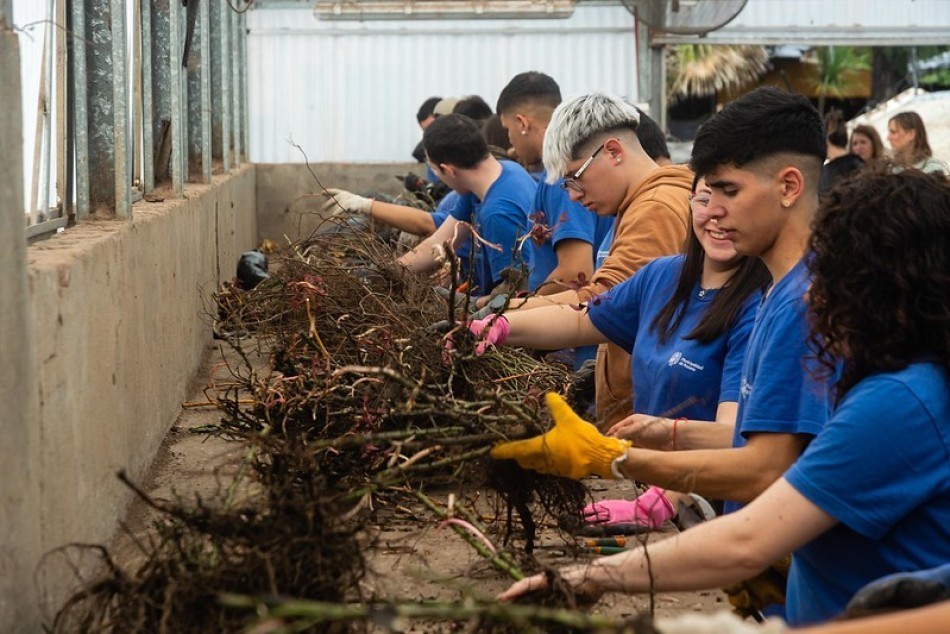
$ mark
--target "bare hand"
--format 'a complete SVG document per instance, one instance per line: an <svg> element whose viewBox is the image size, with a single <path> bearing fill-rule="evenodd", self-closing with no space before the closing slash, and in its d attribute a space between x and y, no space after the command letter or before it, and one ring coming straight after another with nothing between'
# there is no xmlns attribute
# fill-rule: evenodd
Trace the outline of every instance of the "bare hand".
<svg viewBox="0 0 950 634"><path fill-rule="evenodd" d="M641 414L634 414L613 425L605 434L632 441L635 446L651 449L665 449L669 447L671 440L671 423L670 419Z"/></svg>
<svg viewBox="0 0 950 634"><path fill-rule="evenodd" d="M596 571L604 569L595 563L571 566L558 571L560 578L565 585L572 590L579 603L592 605L598 601L605 591L593 578ZM497 597L499 601L508 602L526 594L548 588L548 581L545 574L540 574L517 581Z"/></svg>

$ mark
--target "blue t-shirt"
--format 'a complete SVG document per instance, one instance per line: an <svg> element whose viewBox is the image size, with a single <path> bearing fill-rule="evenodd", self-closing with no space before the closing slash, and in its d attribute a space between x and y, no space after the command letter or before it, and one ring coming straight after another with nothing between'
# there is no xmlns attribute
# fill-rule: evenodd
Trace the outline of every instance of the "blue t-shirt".
<svg viewBox="0 0 950 634"><path fill-rule="evenodd" d="M458 204L449 213L458 220L471 223L484 240L499 246L499 250L477 243L475 247L473 262L473 291L481 295L487 295L501 280L501 272L504 268L524 264L530 268L530 255L526 253L514 253L519 238L527 232L530 222L529 217L537 184L521 166L511 161L500 161L502 172L488 190L484 200L479 200L471 193L460 196Z"/></svg>
<svg viewBox="0 0 950 634"><path fill-rule="evenodd" d="M437 229L441 226L459 200L459 194L453 190L444 196L440 201L432 215L433 220ZM469 273L469 265L471 249L471 242L466 240L461 242L455 246L455 252L456 256L459 260L461 274L463 279L468 277Z"/></svg>
<svg viewBox="0 0 950 634"><path fill-rule="evenodd" d="M436 228L440 227L445 220L451 213L452 208L456 205L459 198L459 194L453 190L448 193L441 199L432 215Z"/></svg>
<svg viewBox="0 0 950 634"><path fill-rule="evenodd" d="M705 344L683 338L699 324L717 291L702 289L697 283L676 333L661 343L651 323L673 293L686 257L679 255L659 258L647 264L634 275L588 303L590 319L595 327L612 342L632 354L634 412L662 416L683 417L700 420L714 420L719 402L738 400L742 363L760 294L754 293L740 311L733 326L716 340Z"/></svg>
<svg viewBox="0 0 950 634"><path fill-rule="evenodd" d="M828 418L830 406L830 384L813 380L809 361L814 357L808 346L809 327L804 296L811 282L804 258L777 283L759 305L743 365L733 447L745 446L749 434L764 432L807 435L812 438L820 432ZM743 505L726 500L724 512L733 512Z"/></svg>
<svg viewBox="0 0 950 634"><path fill-rule="evenodd" d="M534 198L534 210L531 217L532 227L540 225L549 231L537 231L526 243L526 247L531 253L532 269L529 278L529 290L536 291L556 267L558 262L556 246L560 241L570 239L582 240L592 245L592 251L596 250L608 230L612 227L614 217L601 217L591 212L577 202L571 201L569 195L560 185L562 178L553 184L546 183L544 179L547 172L542 172ZM592 266L594 262L592 253Z"/></svg>
<svg viewBox="0 0 950 634"><path fill-rule="evenodd" d="M603 264L609 254L609 249L612 244L615 232L615 216L609 216L611 222L600 243L595 255L595 270L599 269Z"/></svg>
<svg viewBox="0 0 950 634"><path fill-rule="evenodd" d="M860 587L887 574L928 569L950 562L950 373L935 364L920 362L898 371L875 374L862 380L846 394L823 430L784 477L798 492L841 523L794 552L790 572L787 597L788 621L797 626L828 620L838 615Z"/></svg>

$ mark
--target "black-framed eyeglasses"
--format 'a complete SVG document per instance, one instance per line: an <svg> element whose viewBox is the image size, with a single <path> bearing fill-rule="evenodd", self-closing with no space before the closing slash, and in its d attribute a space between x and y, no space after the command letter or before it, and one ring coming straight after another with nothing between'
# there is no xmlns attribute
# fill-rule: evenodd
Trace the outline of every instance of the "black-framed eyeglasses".
<svg viewBox="0 0 950 634"><path fill-rule="evenodd" d="M571 190L583 193L584 191L583 187L578 181L578 180L588 168L595 158L605 147L605 142L595 150L591 155L571 177L564 180L561 184L561 188L565 190Z"/></svg>

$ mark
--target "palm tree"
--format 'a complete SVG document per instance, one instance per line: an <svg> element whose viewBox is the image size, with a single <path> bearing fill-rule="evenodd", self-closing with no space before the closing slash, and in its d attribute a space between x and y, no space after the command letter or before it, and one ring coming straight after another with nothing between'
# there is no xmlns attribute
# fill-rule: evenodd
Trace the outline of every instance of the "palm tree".
<svg viewBox="0 0 950 634"><path fill-rule="evenodd" d="M668 59L668 98L673 102L683 98L713 96L723 90L738 90L751 83L757 82L768 69L769 56L764 47L743 45L679 45L672 49Z"/></svg>
<svg viewBox="0 0 950 634"><path fill-rule="evenodd" d="M814 82L818 98L818 111L824 114L826 96L841 98L857 84L860 80L853 71L869 70L869 50L853 47L822 47L815 50L818 64L818 75Z"/></svg>

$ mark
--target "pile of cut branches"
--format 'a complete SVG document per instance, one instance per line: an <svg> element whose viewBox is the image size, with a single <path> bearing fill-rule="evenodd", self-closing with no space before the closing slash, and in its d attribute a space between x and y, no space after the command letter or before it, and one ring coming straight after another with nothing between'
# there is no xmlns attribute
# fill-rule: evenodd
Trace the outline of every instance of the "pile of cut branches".
<svg viewBox="0 0 950 634"><path fill-rule="evenodd" d="M440 334L431 324L464 322L463 310L436 295L430 284L396 265L392 249L368 233L348 231L319 233L271 257L271 276L250 292L228 284L216 294L215 317L241 362L228 366L232 380L213 396L223 415L219 424L206 430L247 444L245 476L254 474L254 493L237 504L230 497L197 503L157 502L128 482L161 515L151 541L140 544L144 562L133 571L123 570L100 548L107 572L77 592L56 618L55 631L238 631L249 617L234 596L251 597L257 615L267 613L292 630L344 631L378 618L381 607L369 609L359 586L374 539L367 525L386 525L386 509L414 507L422 518L430 513L450 526L503 574L518 579L525 560L493 542L517 542L530 555L539 521L552 518L567 531L576 527L587 490L578 482L526 472L513 463L490 460L489 450L497 441L542 433L549 423L541 405L545 391L568 392L572 381L567 367L545 363L522 350L506 349L475 355L473 339L462 324ZM480 631L513 631L530 622L547 630L553 617L570 631L601 630L606 623L558 613L460 609L436 608L434 613L419 612L418 618L462 622L480 619ZM290 596L322 606L339 605L341 618L286 619L265 606L283 605ZM505 518L503 525L482 526L475 501L484 490L497 492L493 517ZM545 610L573 605L570 593L559 592L546 599ZM426 493L434 491L457 501L448 508L440 506ZM251 360L257 354L270 360L263 368Z"/></svg>
<svg viewBox="0 0 950 634"><path fill-rule="evenodd" d="M391 249L369 234L358 232L321 232L273 257L272 276L249 293L218 295L218 314L227 316L230 331L252 334L252 338L230 340L239 349L249 341L265 350L272 362L263 372L249 363L231 369L237 385L219 401L226 415L217 431L261 444L269 455L279 456L285 443L305 445L314 455L313 466L340 490L363 493L436 485L479 487L491 484L518 511L530 548L534 533L529 504L539 500L560 519L575 518L583 500L583 487L563 479L521 474L493 477L497 468L512 470L487 458L491 446L500 440L542 433L545 421L540 399L546 391L568 392L572 382L567 367L545 363L526 352L511 348L475 355L474 340L462 324L445 334L432 331L433 323L463 324L464 313L434 293L431 284L397 265Z"/></svg>

